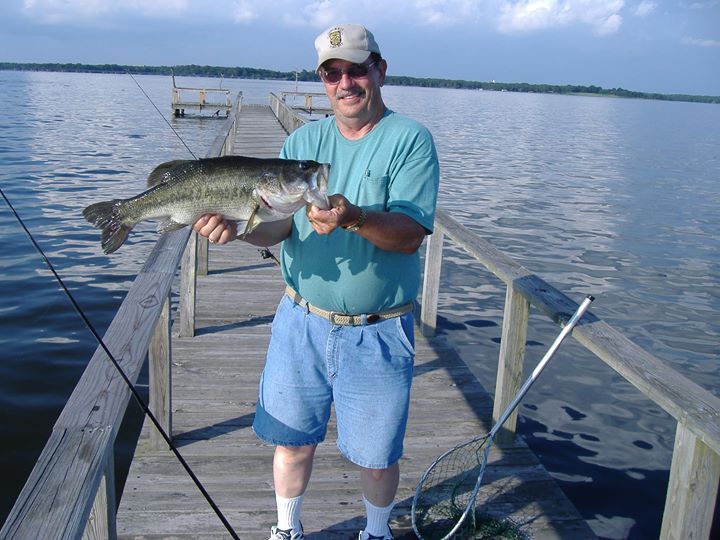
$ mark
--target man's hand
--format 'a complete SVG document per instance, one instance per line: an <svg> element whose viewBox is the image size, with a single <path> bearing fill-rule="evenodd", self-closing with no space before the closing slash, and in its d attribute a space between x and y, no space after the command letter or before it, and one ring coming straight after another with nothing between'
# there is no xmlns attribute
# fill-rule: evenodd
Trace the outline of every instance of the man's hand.
<svg viewBox="0 0 720 540"><path fill-rule="evenodd" d="M237 225L235 221L225 219L221 214L205 214L198 219L193 226L193 230L197 232L208 239L211 243L224 244L236 239L237 235Z"/></svg>
<svg viewBox="0 0 720 540"><path fill-rule="evenodd" d="M360 208L352 204L342 194L335 194L328 197L331 207L329 210L323 210L312 204L308 205L306 211L308 219L314 230L319 234L329 234L337 228L349 225L355 222L360 215Z"/></svg>
<svg viewBox="0 0 720 540"><path fill-rule="evenodd" d="M366 219L362 227L354 231L344 231L343 234L357 234L383 250L410 254L415 252L420 246L425 236L425 230L420 224L410 217L400 212L379 212L366 210ZM350 203L341 193L328 196L331 206L330 210L323 210L311 204L307 206L306 212L307 217L313 228L319 234L329 234L339 228L348 226L357 222L361 213L360 207Z"/></svg>

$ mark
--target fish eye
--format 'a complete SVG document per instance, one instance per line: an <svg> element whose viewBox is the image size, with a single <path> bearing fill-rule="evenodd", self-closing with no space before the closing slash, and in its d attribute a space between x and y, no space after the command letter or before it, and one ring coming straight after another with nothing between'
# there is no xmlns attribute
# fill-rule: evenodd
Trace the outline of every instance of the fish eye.
<svg viewBox="0 0 720 540"><path fill-rule="evenodd" d="M300 161L299 164L299 168L302 170L309 170L311 167L311 162L307 161Z"/></svg>

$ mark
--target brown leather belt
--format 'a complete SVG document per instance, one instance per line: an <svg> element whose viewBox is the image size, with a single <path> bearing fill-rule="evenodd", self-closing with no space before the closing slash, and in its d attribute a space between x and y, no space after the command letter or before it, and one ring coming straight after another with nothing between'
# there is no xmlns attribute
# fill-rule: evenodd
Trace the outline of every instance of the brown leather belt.
<svg viewBox="0 0 720 540"><path fill-rule="evenodd" d="M285 291L287 296L297 304L311 312L327 320L334 325L347 325L354 326L370 324L383 320L400 316L413 310L414 306L412 302L383 311L375 313L365 314L345 314L333 311L324 310L310 304L291 287L287 286Z"/></svg>

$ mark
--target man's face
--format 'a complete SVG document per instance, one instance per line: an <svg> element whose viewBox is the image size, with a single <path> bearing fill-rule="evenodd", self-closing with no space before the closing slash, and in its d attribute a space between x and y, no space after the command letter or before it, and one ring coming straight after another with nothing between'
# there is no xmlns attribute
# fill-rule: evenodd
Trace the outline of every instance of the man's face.
<svg viewBox="0 0 720 540"><path fill-rule="evenodd" d="M384 60L380 60L367 70L367 75L359 77L351 77L346 71L354 65L348 61L337 59L331 59L322 66L328 70L343 70L342 76L337 84L332 84L324 81L325 90L337 119L341 121L348 120L369 122L374 120L380 112L385 109L381 98L380 88L384 82L387 65Z"/></svg>

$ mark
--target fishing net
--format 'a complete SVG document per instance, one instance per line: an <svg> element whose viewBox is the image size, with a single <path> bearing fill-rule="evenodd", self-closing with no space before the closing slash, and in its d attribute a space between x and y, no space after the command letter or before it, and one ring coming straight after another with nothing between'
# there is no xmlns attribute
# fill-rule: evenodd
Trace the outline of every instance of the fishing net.
<svg viewBox="0 0 720 540"><path fill-rule="evenodd" d="M496 434L510 416L534 382L551 359L562 342L580 320L594 298L589 294L568 321L547 352L498 419L488 434L476 437L458 445L438 457L427 469L418 484L412 506L412 522L416 535L422 540L448 540L454 538L466 540L473 537L476 522L475 509L475 502L487 463L488 455Z"/></svg>
<svg viewBox="0 0 720 540"><path fill-rule="evenodd" d="M475 501L487 461L487 456L492 440L486 435L456 446L438 458L428 469L418 485L413 503L413 525L419 537L425 540L434 540L455 538L460 539L470 538L476 527L475 510Z"/></svg>

